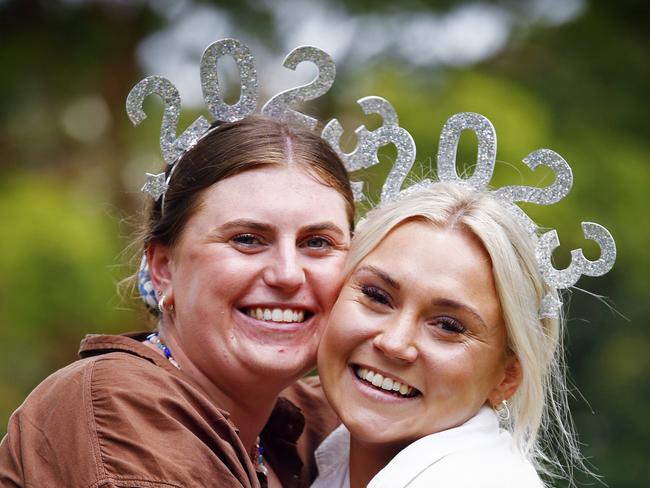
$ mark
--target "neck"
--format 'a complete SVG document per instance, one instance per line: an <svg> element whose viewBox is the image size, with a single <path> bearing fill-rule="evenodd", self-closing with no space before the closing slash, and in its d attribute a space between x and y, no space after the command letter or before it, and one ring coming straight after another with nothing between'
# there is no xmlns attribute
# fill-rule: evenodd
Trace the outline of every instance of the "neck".
<svg viewBox="0 0 650 488"><path fill-rule="evenodd" d="M279 392L286 386L278 385L271 381L262 381L258 378L247 381L244 374L233 382L224 381L220 384L215 383L212 379L201 371L184 352L174 334L168 327L161 331L160 338L171 351L175 360L179 363L182 372L193 380L211 400L217 407L230 413L229 420L239 429L239 436L248 453L252 452L255 445L274 408ZM237 392L231 392L227 386L229 382L237 385ZM164 355L160 350L154 347L157 352ZM242 396L241 391L250 393Z"/></svg>
<svg viewBox="0 0 650 488"><path fill-rule="evenodd" d="M350 488L365 488L374 476L394 458L400 451L401 447L388 446L381 444L368 444L351 437L350 444Z"/></svg>

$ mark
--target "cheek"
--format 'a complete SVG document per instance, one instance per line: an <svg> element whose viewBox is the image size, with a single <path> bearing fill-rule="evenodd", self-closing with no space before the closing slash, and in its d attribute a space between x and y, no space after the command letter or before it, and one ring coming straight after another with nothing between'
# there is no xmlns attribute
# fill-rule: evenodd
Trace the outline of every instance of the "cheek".
<svg viewBox="0 0 650 488"><path fill-rule="evenodd" d="M345 261L345 256L332 258L324 262L315 264L310 266L309 273L312 279L316 293L317 293L324 308L329 311L337 299L343 283L343 279L342 272Z"/></svg>
<svg viewBox="0 0 650 488"><path fill-rule="evenodd" d="M363 313L363 307L353 299L347 298L344 293L336 303L330 315L324 337L326 343L331 355L347 359L359 347L371 341L373 336L373 326L372 319Z"/></svg>

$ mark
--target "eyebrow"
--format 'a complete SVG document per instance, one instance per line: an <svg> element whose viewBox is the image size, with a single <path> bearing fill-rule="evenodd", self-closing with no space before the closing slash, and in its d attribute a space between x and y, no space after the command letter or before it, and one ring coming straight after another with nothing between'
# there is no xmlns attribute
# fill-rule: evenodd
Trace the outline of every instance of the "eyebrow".
<svg viewBox="0 0 650 488"><path fill-rule="evenodd" d="M245 219L238 219L229 221L218 227L217 230L229 230L235 228L239 228L243 227L261 232L268 232L272 230L272 226L257 221Z"/></svg>
<svg viewBox="0 0 650 488"><path fill-rule="evenodd" d="M236 228L245 228L261 232L272 232L274 226L253 220L247 219L237 219L235 220L229 221L218 227L217 230L226 231ZM318 222L320 223L311 224L301 228L300 233L310 233L328 231L336 234L339 238L343 238L345 234L340 228L340 227L330 222Z"/></svg>
<svg viewBox="0 0 650 488"><path fill-rule="evenodd" d="M454 309L457 310L461 310L473 316L480 324L482 326L487 329L487 325L480 315L477 310L470 306L460 302L451 299L443 298L437 298L432 300L432 304L435 306Z"/></svg>
<svg viewBox="0 0 650 488"><path fill-rule="evenodd" d="M400 290L400 284L388 274L382 270L374 266L370 265L364 265L357 269L356 274L364 271L373 274L383 281L392 288L396 290Z"/></svg>
<svg viewBox="0 0 650 488"><path fill-rule="evenodd" d="M301 229L302 232L310 233L328 231L337 234L338 237L342 238L346 235L342 229L338 226L333 223L329 222L323 222L319 223L311 224Z"/></svg>

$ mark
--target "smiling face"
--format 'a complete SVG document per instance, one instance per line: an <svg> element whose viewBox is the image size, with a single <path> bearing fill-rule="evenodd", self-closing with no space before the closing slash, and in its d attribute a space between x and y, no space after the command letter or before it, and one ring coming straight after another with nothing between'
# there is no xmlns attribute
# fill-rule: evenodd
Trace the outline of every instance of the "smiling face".
<svg viewBox="0 0 650 488"><path fill-rule="evenodd" d="M257 380L261 392L263 388L278 388L278 382L288 384L314 365L317 347L326 319L340 288L340 274L349 243L349 223L344 198L335 190L322 184L312 175L297 167L283 166L264 166L222 180L202 193L199 209L188 221L179 241L171 250L161 246L155 249L152 265L157 276L161 276L160 289L173 295L174 310L169 316L166 334L172 334L175 347L180 347L186 359L215 385L236 398L240 386Z"/></svg>
<svg viewBox="0 0 650 488"><path fill-rule="evenodd" d="M473 234L461 229L439 229L421 220L411 220L393 229L370 254L362 260L346 282L332 311L318 354L319 373L328 399L356 441L382 446L394 453L418 438L457 426L472 417L484 403L498 404L512 388L508 373L515 359L506 349L506 333L492 275L490 258Z"/></svg>

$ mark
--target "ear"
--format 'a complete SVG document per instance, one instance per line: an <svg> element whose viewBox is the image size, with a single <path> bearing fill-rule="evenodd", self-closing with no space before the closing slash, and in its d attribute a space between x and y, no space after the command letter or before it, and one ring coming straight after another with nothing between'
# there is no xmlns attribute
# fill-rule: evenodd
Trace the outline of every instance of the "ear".
<svg viewBox="0 0 650 488"><path fill-rule="evenodd" d="M488 402L491 406L495 406L499 404L504 400L508 400L513 396L521 383L523 377L521 365L516 355L512 352L508 352L506 357L505 366L503 371L501 380L497 386L492 391L488 397Z"/></svg>
<svg viewBox="0 0 650 488"><path fill-rule="evenodd" d="M153 284L156 291L168 295L171 293L172 261L172 255L170 247L154 242L147 247L147 256L150 276Z"/></svg>

